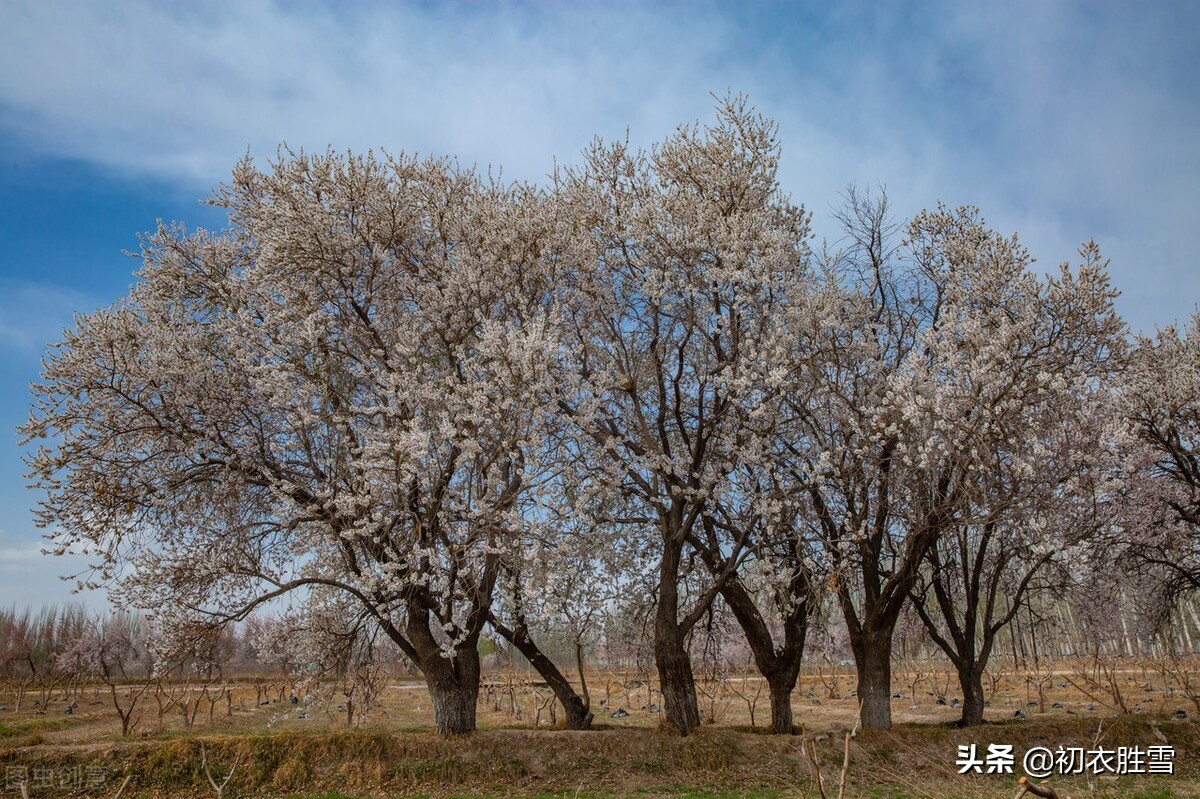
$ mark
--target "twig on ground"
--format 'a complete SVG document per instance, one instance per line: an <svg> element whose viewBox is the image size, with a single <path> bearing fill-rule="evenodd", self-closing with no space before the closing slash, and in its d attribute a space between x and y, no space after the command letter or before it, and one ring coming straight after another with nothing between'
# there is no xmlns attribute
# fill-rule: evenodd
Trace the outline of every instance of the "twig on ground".
<svg viewBox="0 0 1200 799"><path fill-rule="evenodd" d="M1021 776L1018 780L1019 789L1014 799L1022 799L1027 793L1042 799L1059 799L1057 792L1050 786L1044 783L1040 784L1035 784L1029 781L1027 777Z"/></svg>

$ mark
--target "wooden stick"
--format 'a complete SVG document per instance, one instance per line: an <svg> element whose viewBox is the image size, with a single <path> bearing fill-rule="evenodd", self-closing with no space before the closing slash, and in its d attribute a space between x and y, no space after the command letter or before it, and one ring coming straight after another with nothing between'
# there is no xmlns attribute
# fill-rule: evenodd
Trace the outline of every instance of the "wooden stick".
<svg viewBox="0 0 1200 799"><path fill-rule="evenodd" d="M806 742L802 739L802 748L813 769L815 780L821 799L827 799L824 789L822 777L819 762L816 755L816 737L814 736Z"/></svg>
<svg viewBox="0 0 1200 799"><path fill-rule="evenodd" d="M223 799L223 791L236 771L239 761L235 762L229 773L222 782L218 785L214 779L207 763L205 743L201 742L200 746L202 765L205 775L212 788L217 793L217 799Z"/></svg>
<svg viewBox="0 0 1200 799"><path fill-rule="evenodd" d="M839 780L838 799L843 799L845 791L850 755L850 747L852 732L845 733L844 748L844 757Z"/></svg>
<svg viewBox="0 0 1200 799"><path fill-rule="evenodd" d="M119 799L128 784L132 778L133 774L131 774L126 776L126 777L119 788L113 799Z"/></svg>
<svg viewBox="0 0 1200 799"><path fill-rule="evenodd" d="M1047 784L1035 784L1029 781L1027 777L1021 776L1018 780L1019 790L1014 799L1020 799L1027 793L1042 799L1059 799L1058 795L1054 789Z"/></svg>

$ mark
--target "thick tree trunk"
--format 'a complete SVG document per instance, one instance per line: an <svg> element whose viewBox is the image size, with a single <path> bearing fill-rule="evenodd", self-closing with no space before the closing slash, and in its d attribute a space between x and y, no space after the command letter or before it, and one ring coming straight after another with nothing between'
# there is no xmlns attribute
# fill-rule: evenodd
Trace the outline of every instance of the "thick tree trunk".
<svg viewBox="0 0 1200 799"><path fill-rule="evenodd" d="M419 664L424 672L433 707L437 732L443 735L459 735L473 732L476 727L476 711L479 688L480 663L478 652L472 642L471 646L463 645L456 649L453 663L438 655L437 662Z"/></svg>
<svg viewBox="0 0 1200 799"><path fill-rule="evenodd" d="M864 727L881 730L889 730L891 726L890 636L879 636L865 639L862 643L856 665L858 680L857 693L861 706L861 722Z"/></svg>
<svg viewBox="0 0 1200 799"><path fill-rule="evenodd" d="M668 630L660 629L666 625L658 624L654 647L656 663L663 697L663 709L666 720L683 736L688 735L699 726L699 712L694 679L689 656L684 645L683 637L676 622L671 618Z"/></svg>
<svg viewBox="0 0 1200 799"><path fill-rule="evenodd" d="M476 730L476 708L480 684L480 658L478 647L480 633L487 620L499 562L498 557L489 555L485 570L474 593L474 602L451 657L444 652L445 634L434 635L434 616L428 603L413 599L406 603L407 615L404 634L385 617L379 618L385 633L394 640L423 673L432 701L437 732L443 735L462 735Z"/></svg>
<svg viewBox="0 0 1200 799"><path fill-rule="evenodd" d="M478 683L468 684L455 683L437 684L430 680L428 684L434 710L436 729L440 735L460 735L472 732L476 729L476 710L478 695Z"/></svg>
<svg viewBox="0 0 1200 799"><path fill-rule="evenodd" d="M573 690L566 694L562 693L555 689L556 696L565 709L565 728L569 730L591 730L594 716L589 707Z"/></svg>
<svg viewBox="0 0 1200 799"><path fill-rule="evenodd" d="M982 682L982 668L977 668L972 664L968 663L958 667L958 674L963 696L962 716L959 722L960 727L978 726L984 722L984 694Z"/></svg>
<svg viewBox="0 0 1200 799"><path fill-rule="evenodd" d="M666 720L684 737L699 726L699 710L692 667L685 643L686 631L680 625L678 615L678 586L681 544L668 540L665 544L660 569L659 595L655 618L654 652L663 698L663 709Z"/></svg>
<svg viewBox="0 0 1200 799"><path fill-rule="evenodd" d="M798 675L798 662L796 668L784 669L767 677L770 699L772 732L779 734L791 734L794 730L791 697Z"/></svg>

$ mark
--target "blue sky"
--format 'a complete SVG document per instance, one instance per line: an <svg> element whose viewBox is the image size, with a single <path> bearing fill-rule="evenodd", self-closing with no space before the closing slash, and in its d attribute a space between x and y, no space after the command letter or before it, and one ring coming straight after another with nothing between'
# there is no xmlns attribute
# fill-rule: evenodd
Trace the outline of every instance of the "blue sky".
<svg viewBox="0 0 1200 799"><path fill-rule="evenodd" d="M557 162L570 164L592 136L622 137L647 145L668 135L677 123L711 118L712 93L747 92L753 104L780 123L783 187L814 212L817 234L836 238L829 214L847 183L884 184L901 218L939 201L975 204L997 230L1018 232L1045 269L1072 257L1079 242L1094 237L1111 260L1120 309L1136 330L1188 318L1200 300L1200 273L1194 249L1200 214L1200 3L606 3L101 3L7 0L0 5L0 429L0 537L0 606L65 600L70 586L55 579L74 564L41 556L14 428L24 420L41 355L78 313L109 305L129 290L137 263L125 254L159 218L220 227L221 217L198 203L246 152L267 160L280 142L310 149L380 148L452 155L515 179L540 180Z"/></svg>

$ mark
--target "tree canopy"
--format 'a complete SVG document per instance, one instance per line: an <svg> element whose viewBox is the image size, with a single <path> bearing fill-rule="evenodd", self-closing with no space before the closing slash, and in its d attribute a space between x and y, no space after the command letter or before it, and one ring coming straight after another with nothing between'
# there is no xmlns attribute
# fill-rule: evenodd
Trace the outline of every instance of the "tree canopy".
<svg viewBox="0 0 1200 799"><path fill-rule="evenodd" d="M812 247L809 214L778 187L780 147L775 126L736 97L720 101L713 124L683 127L649 152L598 140L544 186L499 183L445 159L284 151L264 170L247 158L210 200L229 215L221 232L162 226L144 239L137 285L113 307L84 316L48 354L25 437L38 445L28 463L45 497L38 516L58 552L83 551L95 559L86 582L106 585L169 628L234 621L287 597L332 631L370 622L425 674L441 733L473 730L483 631L489 623L531 659L581 728L591 723L586 684L577 690L534 641L538 620L556 619L571 629L578 659L597 617L635 595L647 613L667 720L684 735L700 724L689 649L698 623L721 604L731 609L771 690L774 730L792 729L790 701L811 615L826 600L841 610L857 665L863 723L890 726L890 655L896 622L910 601L956 665L970 697L991 644L1033 581L1103 532L1133 535L1144 558L1167 552L1177 580L1196 585L1195 327L1129 346L1098 247L1084 244L1081 264L1041 276L1018 239L989 229L976 209L937 206L902 225L893 221L884 196L850 190L838 217L847 235L832 247ZM1129 496L1151 497L1159 510L1136 525L1119 511Z"/></svg>

